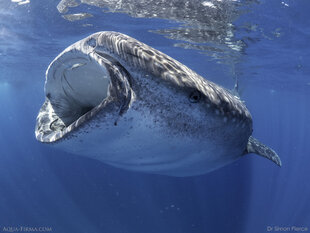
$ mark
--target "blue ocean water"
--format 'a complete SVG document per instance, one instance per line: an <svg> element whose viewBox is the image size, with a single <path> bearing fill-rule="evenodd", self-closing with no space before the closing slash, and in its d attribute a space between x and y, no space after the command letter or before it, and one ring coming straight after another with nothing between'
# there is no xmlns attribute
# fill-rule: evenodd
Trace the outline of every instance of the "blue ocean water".
<svg viewBox="0 0 310 233"><path fill-rule="evenodd" d="M225 233L310 232L310 160L309 125L310 113L310 48L308 44L310 37L310 2L306 0L200 1L94 1L64 1L48 0L36 1L0 0L0 158L0 232L26 231L26 227L39 228L43 231L65 233L160 233ZM35 118L44 99L45 70L51 61L66 47L90 34L102 30L113 30L127 34L173 57L208 79L226 87L232 89L237 78L239 82L239 92L252 114L254 123L254 136L277 151L284 165L280 169L268 160L251 154L234 163L208 174L195 177L177 178L126 171L109 166L97 161L59 151L38 142L34 136ZM93 16L75 21L77 13L86 13Z"/></svg>

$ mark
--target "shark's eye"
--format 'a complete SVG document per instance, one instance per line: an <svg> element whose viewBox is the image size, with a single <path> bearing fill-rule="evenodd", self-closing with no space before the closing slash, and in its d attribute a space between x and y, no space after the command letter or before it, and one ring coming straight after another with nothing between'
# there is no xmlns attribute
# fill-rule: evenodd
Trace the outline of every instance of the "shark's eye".
<svg viewBox="0 0 310 233"><path fill-rule="evenodd" d="M192 103L196 103L200 101L201 97L201 93L198 91L196 90L192 92L191 93L189 97L189 101Z"/></svg>

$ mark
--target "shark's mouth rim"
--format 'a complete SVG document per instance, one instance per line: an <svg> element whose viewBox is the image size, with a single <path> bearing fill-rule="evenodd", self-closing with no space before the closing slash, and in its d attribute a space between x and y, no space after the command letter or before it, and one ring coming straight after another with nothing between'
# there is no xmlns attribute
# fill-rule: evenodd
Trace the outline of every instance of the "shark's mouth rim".
<svg viewBox="0 0 310 233"><path fill-rule="evenodd" d="M60 140L65 138L70 135L70 133L79 128L84 124L88 122L104 110L106 112L113 112L114 120L110 125L116 125L118 118L124 114L130 107L132 103L135 99L135 94L131 88L131 77L129 73L121 68L120 71L125 73L117 73L123 77L120 81L120 77L116 75L112 77L108 89L107 97L102 100L99 104L77 118L77 119L67 126L55 112L52 105L50 100L47 96L42 106L37 117L35 131L35 135L37 140L44 143L53 143Z"/></svg>
<svg viewBox="0 0 310 233"><path fill-rule="evenodd" d="M47 78L46 83L53 78L48 77L49 72L55 74L55 64L58 66L66 55L73 56L82 57L88 60L95 61L100 66L104 67L109 77L109 82L105 98L101 98L100 103L92 107L87 111L81 114L68 124L62 121L62 120L55 111L53 107L53 102L50 94L45 88L46 96L45 101L41 108L37 117L35 132L36 139L41 142L52 143L67 137L73 131L81 127L81 125L87 122L105 108L109 111L109 107L114 106L113 109L115 117L115 121L111 125L115 125L119 117L128 110L132 102L135 98L135 94L132 90L132 79L130 73L118 61L108 54L102 52L97 52L90 47L86 48L82 46L81 47L71 46L65 50L58 56L54 60L49 67L46 74Z"/></svg>

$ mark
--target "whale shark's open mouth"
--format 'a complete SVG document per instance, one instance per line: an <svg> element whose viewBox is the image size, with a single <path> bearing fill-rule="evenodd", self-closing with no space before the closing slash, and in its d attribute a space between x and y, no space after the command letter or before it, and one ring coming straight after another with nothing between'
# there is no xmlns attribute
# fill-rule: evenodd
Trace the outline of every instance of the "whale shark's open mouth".
<svg viewBox="0 0 310 233"><path fill-rule="evenodd" d="M38 116L37 123L36 136L40 141L47 142L53 142L80 125L98 112L103 102L109 95L110 76L107 70L103 64L98 62L94 57L86 56L75 50L75 53L63 54L52 62L47 72L47 77L45 86L46 100L42 107Z"/></svg>
<svg viewBox="0 0 310 233"><path fill-rule="evenodd" d="M112 105L117 107L117 115L122 115L129 107L131 102L134 98L134 94L131 89L131 77L129 72L114 58L103 51L96 51L93 46L88 44L87 39L69 47L56 57L47 69L45 87L46 99L39 112L37 119L35 134L37 139L42 142L54 142L66 135L74 129L79 128L81 124L88 121L101 110L105 109L108 111Z"/></svg>
<svg viewBox="0 0 310 233"><path fill-rule="evenodd" d="M108 96L108 88L110 80L107 71L103 66L99 66L97 62L84 58L75 58L63 61L63 63L59 64L59 67L55 67L55 72L49 72L53 76L48 78L48 80L52 80L46 83L46 94L55 112L64 123L67 126L102 102Z"/></svg>

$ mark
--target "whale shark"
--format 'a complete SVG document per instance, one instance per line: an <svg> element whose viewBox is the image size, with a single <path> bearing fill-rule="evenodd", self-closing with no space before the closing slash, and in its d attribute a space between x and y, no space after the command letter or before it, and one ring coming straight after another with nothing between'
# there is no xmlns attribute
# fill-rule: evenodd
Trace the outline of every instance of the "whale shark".
<svg viewBox="0 0 310 233"><path fill-rule="evenodd" d="M45 100L37 116L35 134L37 140L70 153L95 159L112 166L134 171L180 177L201 175L222 167L252 152L268 159L281 167L281 160L275 151L263 144L252 136L252 118L243 101L228 90L202 77L186 66L165 54L133 38L118 32L104 31L92 34L68 47L53 60L46 71L45 92Z"/></svg>

